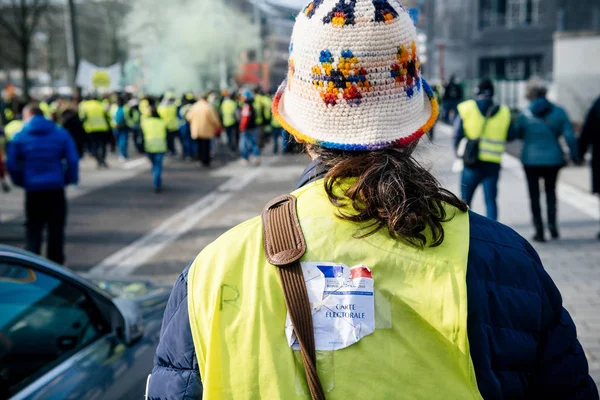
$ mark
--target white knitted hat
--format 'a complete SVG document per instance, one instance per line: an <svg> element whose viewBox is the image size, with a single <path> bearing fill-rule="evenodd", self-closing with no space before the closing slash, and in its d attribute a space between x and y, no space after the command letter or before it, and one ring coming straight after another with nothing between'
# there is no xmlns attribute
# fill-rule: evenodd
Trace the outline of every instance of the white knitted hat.
<svg viewBox="0 0 600 400"><path fill-rule="evenodd" d="M415 27L408 13L397 0L314 0L297 16L290 47L289 70L287 80L281 85L273 103L273 114L283 127L302 142L314 143L321 147L359 151L404 146L418 139L433 127L438 115L438 106L431 89L421 76L420 62L417 53L417 36Z"/></svg>

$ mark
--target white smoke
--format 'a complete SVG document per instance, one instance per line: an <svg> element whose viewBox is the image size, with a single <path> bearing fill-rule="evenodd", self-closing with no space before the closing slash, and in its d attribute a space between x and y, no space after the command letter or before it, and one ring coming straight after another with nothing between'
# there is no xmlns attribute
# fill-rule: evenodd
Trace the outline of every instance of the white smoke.
<svg viewBox="0 0 600 400"><path fill-rule="evenodd" d="M218 89L224 72L236 71L241 52L257 47L258 33L249 16L243 14L238 10L225 4L223 0L135 0L126 25L133 56L141 60L143 75L143 91L156 94L169 90L174 90L180 93L188 91L203 91L209 89Z"/></svg>

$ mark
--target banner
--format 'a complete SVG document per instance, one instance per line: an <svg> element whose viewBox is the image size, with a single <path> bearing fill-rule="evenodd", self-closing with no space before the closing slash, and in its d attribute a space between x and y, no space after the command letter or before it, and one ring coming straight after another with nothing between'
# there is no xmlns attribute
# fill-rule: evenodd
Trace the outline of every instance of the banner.
<svg viewBox="0 0 600 400"><path fill-rule="evenodd" d="M81 61L79 65L76 82L77 86L81 87L85 91L89 92L100 91L113 91L119 89L122 73L120 64L116 64L107 68L102 68L90 63L86 61Z"/></svg>

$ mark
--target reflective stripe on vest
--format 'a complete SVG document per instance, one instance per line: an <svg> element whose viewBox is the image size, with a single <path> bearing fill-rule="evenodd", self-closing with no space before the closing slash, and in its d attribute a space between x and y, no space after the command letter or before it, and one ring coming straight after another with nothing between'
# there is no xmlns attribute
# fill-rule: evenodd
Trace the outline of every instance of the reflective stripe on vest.
<svg viewBox="0 0 600 400"><path fill-rule="evenodd" d="M141 127L143 134L145 151L148 153L165 153L167 149L167 130L165 122L158 118L148 117L141 120Z"/></svg>
<svg viewBox="0 0 600 400"><path fill-rule="evenodd" d="M81 111L82 109L81 115L84 119L84 128L87 133L100 132L104 132L109 131L109 126L107 121L107 117L104 105L100 102L96 100L92 100L90 101L85 101L82 105Z"/></svg>
<svg viewBox="0 0 600 400"><path fill-rule="evenodd" d="M173 105L168 105L164 106L160 106L156 109L161 118L165 123L169 131L177 131L179 128L179 122L177 112L177 106Z"/></svg>
<svg viewBox="0 0 600 400"><path fill-rule="evenodd" d="M223 101L221 107L221 111L223 122L223 127L230 127L235 125L237 121L236 118L237 103L233 100L229 99Z"/></svg>
<svg viewBox="0 0 600 400"><path fill-rule="evenodd" d="M479 160L482 161L496 163L500 164L506 148L506 143L511 120L511 116L509 108L505 106L501 106L499 111L493 116L489 118L485 127L485 132L482 133L485 122L485 116L482 114L475 100L470 100L459 104L458 109L460 115L463 122L463 126L466 137L470 139L475 139L480 138L479 153Z"/></svg>
<svg viewBox="0 0 600 400"><path fill-rule="evenodd" d="M365 239L355 239L356 225L339 219L326 194L322 179L293 193L298 199L298 212L308 249L302 261L333 262L353 266L364 264L372 270L375 288L375 332L341 351L317 352L317 368L328 400L351 399L481 399L470 355L467 333L467 298L466 277L469 240L468 214L447 208L456 217L445 224L445 240L441 246L420 250L390 238L385 229ZM277 269L265 260L261 219L255 218L235 228L210 245L197 257L188 274L188 309L192 333L206 399L310 399L300 353L290 349L285 334L286 308Z"/></svg>

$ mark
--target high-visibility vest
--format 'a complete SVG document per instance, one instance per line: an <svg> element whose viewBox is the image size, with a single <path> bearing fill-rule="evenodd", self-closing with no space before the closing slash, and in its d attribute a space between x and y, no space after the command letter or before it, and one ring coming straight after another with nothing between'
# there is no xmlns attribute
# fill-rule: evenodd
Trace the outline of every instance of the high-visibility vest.
<svg viewBox="0 0 600 400"><path fill-rule="evenodd" d="M139 108L141 115L142 118L150 117L150 103L148 99L142 99L139 104Z"/></svg>
<svg viewBox="0 0 600 400"><path fill-rule="evenodd" d="M470 100L459 104L458 110L462 120L465 136L469 139L480 139L479 150L479 161L490 162L500 164L502 160L502 156L506 149L506 144L511 121L510 109L505 106L501 106L499 111L493 116L489 118L486 125L485 117L481 112L475 100ZM485 131L483 131L485 125Z"/></svg>
<svg viewBox="0 0 600 400"><path fill-rule="evenodd" d="M173 104L171 105L160 106L156 109L161 118L165 123L169 131L175 131L179 129L179 122L177 112L177 106Z"/></svg>
<svg viewBox="0 0 600 400"><path fill-rule="evenodd" d="M83 121L84 128L87 133L102 132L109 131L110 128L108 124L105 106L103 103L97 100L89 100L82 103L80 107L80 116Z"/></svg>
<svg viewBox="0 0 600 400"><path fill-rule="evenodd" d="M126 105L125 108L125 113L127 126L130 128L135 128L139 125L140 119L140 113L138 108L132 107L130 105Z"/></svg>
<svg viewBox="0 0 600 400"><path fill-rule="evenodd" d="M252 106L254 110L254 114L255 122L256 126L261 126L264 124L264 120L263 107L262 100L261 100L258 95L254 100Z"/></svg>
<svg viewBox="0 0 600 400"><path fill-rule="evenodd" d="M236 115L237 105L235 101L231 99L225 99L221 105L221 111L223 126L228 127L234 126L237 122Z"/></svg>
<svg viewBox="0 0 600 400"><path fill-rule="evenodd" d="M39 103L39 107L40 109L43 113L45 118L47 119L51 119L51 112L50 107L48 103L44 101L43 101Z"/></svg>
<svg viewBox="0 0 600 400"><path fill-rule="evenodd" d="M143 134L145 150L148 153L165 153L167 150L167 128L165 123L162 119L153 117L142 118L141 127Z"/></svg>
<svg viewBox="0 0 600 400"><path fill-rule="evenodd" d="M16 135L16 134L22 130L24 124L22 120L13 120L7 124L4 128L4 131L7 142L10 142Z"/></svg>
<svg viewBox="0 0 600 400"><path fill-rule="evenodd" d="M374 332L342 350L317 351L317 369L328 400L345 399L481 399L470 354L467 330L467 296L466 277L469 246L469 215L450 207L446 210L455 217L444 224L445 240L441 246L422 250L391 238L385 229L363 239L356 239L357 225L339 218L324 189L324 180L319 180L292 193L298 199L297 210L307 246L302 262L331 262L352 266L365 265L371 270L374 282L375 326ZM191 330L203 385L203 399L310 399L300 352L290 349L284 329L287 311L277 268L269 264L264 254L262 222L259 216L233 229L205 248L193 263L188 276L188 308Z"/></svg>

